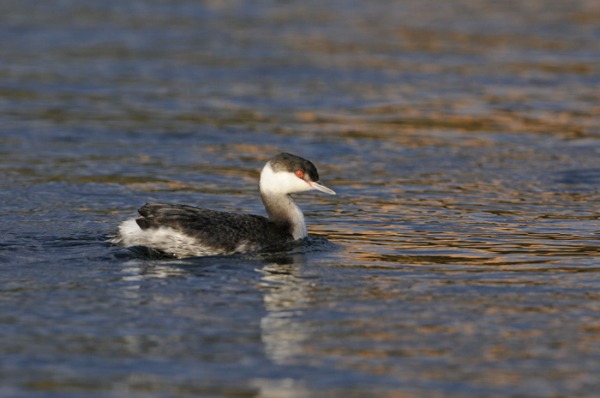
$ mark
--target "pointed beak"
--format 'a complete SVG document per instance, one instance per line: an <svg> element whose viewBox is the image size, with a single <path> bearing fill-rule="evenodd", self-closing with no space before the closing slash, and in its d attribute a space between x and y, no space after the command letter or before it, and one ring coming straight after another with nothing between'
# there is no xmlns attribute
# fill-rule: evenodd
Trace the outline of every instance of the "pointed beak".
<svg viewBox="0 0 600 398"><path fill-rule="evenodd" d="M316 181L318 182L311 182L310 185L315 189L328 194L332 195L336 195L335 191L334 191L327 187L321 184L320 181Z"/></svg>

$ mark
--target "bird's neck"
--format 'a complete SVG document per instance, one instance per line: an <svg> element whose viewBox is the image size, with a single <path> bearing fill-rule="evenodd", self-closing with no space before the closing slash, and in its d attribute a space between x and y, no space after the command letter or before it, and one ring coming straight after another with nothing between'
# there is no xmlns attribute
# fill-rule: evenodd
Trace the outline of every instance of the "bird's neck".
<svg viewBox="0 0 600 398"><path fill-rule="evenodd" d="M295 240L304 238L307 236L307 232L303 214L300 208L295 203L289 194L275 193L265 191L261 189L261 197L269 217L269 220L277 225L287 229Z"/></svg>

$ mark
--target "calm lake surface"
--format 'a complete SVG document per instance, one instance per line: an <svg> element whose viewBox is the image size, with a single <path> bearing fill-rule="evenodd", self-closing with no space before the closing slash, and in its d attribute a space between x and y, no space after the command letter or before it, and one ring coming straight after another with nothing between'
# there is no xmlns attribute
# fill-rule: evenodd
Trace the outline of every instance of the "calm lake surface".
<svg viewBox="0 0 600 398"><path fill-rule="evenodd" d="M594 397L600 389L600 4L597 0L455 1L146 1L20 1L0 3L0 397L9 397L465 397ZM258 172L266 160L280 151L289 151L315 161L324 183L338 192L337 197L310 193L296 196L307 218L310 239L290 252L186 259L161 259L106 243L118 224L148 200L190 204L220 210L265 214L257 192Z"/></svg>

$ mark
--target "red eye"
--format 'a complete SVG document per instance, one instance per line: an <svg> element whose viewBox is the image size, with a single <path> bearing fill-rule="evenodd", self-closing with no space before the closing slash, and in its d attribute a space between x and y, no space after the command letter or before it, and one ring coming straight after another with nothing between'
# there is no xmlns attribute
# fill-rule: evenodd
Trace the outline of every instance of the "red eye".
<svg viewBox="0 0 600 398"><path fill-rule="evenodd" d="M297 170L295 173L295 175L299 178L303 179L304 177L304 172L301 170Z"/></svg>

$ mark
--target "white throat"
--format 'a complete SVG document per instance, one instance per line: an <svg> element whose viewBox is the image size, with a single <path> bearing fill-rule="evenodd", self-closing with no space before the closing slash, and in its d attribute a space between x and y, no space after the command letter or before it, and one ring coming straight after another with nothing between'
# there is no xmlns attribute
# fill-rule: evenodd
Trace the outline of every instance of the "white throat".
<svg viewBox="0 0 600 398"><path fill-rule="evenodd" d="M307 236L307 231L302 211L295 203L289 194L293 192L299 192L312 189L307 183L290 172L274 172L270 164L271 163L267 163L261 172L260 183L260 190L261 196L270 220L277 224L287 226L294 239L301 239Z"/></svg>

